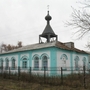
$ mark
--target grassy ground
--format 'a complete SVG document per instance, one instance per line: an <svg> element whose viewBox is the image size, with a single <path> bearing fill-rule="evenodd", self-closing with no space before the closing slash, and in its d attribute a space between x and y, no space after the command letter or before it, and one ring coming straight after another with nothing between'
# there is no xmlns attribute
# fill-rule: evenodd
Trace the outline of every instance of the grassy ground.
<svg viewBox="0 0 90 90"><path fill-rule="evenodd" d="M90 90L90 74L86 74L85 78L84 75L82 74L75 74L69 75L66 77L67 76L60 77L62 76L58 76L54 77L56 76L48 77L43 77L39 75L31 75L27 73L20 73L20 75L14 74L16 75L9 73L11 74L3 73L0 75L0 90L85 90L84 85L86 86L86 90ZM84 80L85 79L85 82Z"/></svg>
<svg viewBox="0 0 90 90"><path fill-rule="evenodd" d="M85 90L83 86L81 87L72 87L64 85L65 86L61 85L62 86L47 85L43 84L31 83L23 81L17 81L9 79L0 79L0 90ZM90 90L90 88L85 89L88 90Z"/></svg>

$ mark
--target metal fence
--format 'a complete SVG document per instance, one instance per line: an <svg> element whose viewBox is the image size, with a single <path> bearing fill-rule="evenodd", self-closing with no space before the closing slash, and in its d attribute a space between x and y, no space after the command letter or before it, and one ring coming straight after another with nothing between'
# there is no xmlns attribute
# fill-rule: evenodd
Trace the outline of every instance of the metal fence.
<svg viewBox="0 0 90 90"><path fill-rule="evenodd" d="M17 67L18 68L6 67L0 67L0 72L1 78L4 77L2 78L7 78L17 80L21 80L31 82L36 82L41 84L45 84L58 85L66 85L70 86L69 85L74 87L83 86L85 88L89 86L90 86L89 84L90 82L89 83L90 79L89 80L90 76L90 70L86 69L85 66L80 68L70 67L65 68L59 67L51 67L45 68L47 67L35 68L31 67L27 68Z"/></svg>

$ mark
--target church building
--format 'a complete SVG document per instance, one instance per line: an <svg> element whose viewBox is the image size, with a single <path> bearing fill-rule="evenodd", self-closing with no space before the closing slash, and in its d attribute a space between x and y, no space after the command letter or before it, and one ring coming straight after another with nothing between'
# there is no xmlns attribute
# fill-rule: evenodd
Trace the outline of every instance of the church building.
<svg viewBox="0 0 90 90"><path fill-rule="evenodd" d="M35 44L24 46L20 48L5 52L1 53L0 56L0 67L3 67L3 70L8 70L9 66L12 71L13 72L17 72L17 70L16 68L20 67L22 71L26 71L25 72L29 70L29 68L30 66L32 70L32 74L34 72L39 73L43 73L43 68L45 67L47 71L48 74L50 75L55 74L59 74L58 70L56 70L60 67L62 67L63 70L67 71L68 69L68 67L71 71L76 70L76 71L83 67L84 65L87 69L88 68L89 58L89 54L82 50L78 49L74 47L74 43L72 42L63 43L59 41L58 40L58 34L57 36L50 25L50 21L52 18L49 14L49 10L46 17L45 16L45 20L47 21L47 24L43 32L39 36L39 42ZM51 72L52 67L53 68L55 68L55 71ZM44 37L46 41L43 41L43 39Z"/></svg>

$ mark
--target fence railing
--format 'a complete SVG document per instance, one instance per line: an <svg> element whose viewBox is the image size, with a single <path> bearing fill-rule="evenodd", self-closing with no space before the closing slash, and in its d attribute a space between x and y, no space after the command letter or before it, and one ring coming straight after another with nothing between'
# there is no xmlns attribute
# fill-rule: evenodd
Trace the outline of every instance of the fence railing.
<svg viewBox="0 0 90 90"><path fill-rule="evenodd" d="M0 67L0 73L1 77L6 78L18 80L20 80L32 82L37 82L42 84L42 83L46 84L50 84L54 85L52 84L56 85L54 84L59 85L70 85L75 86L76 84L76 86L80 85L81 86L83 85L85 89L87 85L89 83L90 83L89 81L88 83L90 76L89 78L90 74L90 70L85 68L85 67L86 66L82 67L78 69L77 69L74 67L70 68L72 67L62 68L64 67L47 67L49 68L45 67L42 67L38 69L39 68L28 67L30 68L25 68L19 67L15 68L9 67L8 68L4 67Z"/></svg>

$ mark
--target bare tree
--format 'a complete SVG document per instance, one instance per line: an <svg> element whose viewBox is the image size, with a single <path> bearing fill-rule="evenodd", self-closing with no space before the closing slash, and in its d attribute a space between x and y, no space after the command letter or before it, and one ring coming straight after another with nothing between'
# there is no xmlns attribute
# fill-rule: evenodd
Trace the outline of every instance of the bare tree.
<svg viewBox="0 0 90 90"><path fill-rule="evenodd" d="M3 43L1 45L1 52L5 52L8 51L7 45Z"/></svg>
<svg viewBox="0 0 90 90"><path fill-rule="evenodd" d="M73 11L71 16L71 20L66 23L68 27L69 26L70 26L75 30L77 31L74 31L74 36L78 37L75 39L80 39L86 35L88 34L89 36L90 30L90 0L84 0L84 2L78 2L81 6L82 4L81 8L80 6L78 10L72 7ZM86 47L90 49L90 41L87 41L87 43Z"/></svg>
<svg viewBox="0 0 90 90"><path fill-rule="evenodd" d="M18 45L14 45L8 44L8 45L3 43L1 44L0 45L0 53L6 52L14 49L18 49L18 48L22 47L22 42L20 41L16 44Z"/></svg>
<svg viewBox="0 0 90 90"><path fill-rule="evenodd" d="M7 45L8 51L13 50L11 45L9 44Z"/></svg>
<svg viewBox="0 0 90 90"><path fill-rule="evenodd" d="M22 47L22 42L20 41L18 41L18 47Z"/></svg>
<svg viewBox="0 0 90 90"><path fill-rule="evenodd" d="M77 34L78 34L78 39L82 38L85 34L89 33L90 29L90 9L89 11L90 7L90 0L85 0L85 2L78 2L83 5L85 5L81 8L79 9L81 10L77 10L73 8L72 7L73 11L73 12L71 16L71 19L68 23L67 21L67 25L72 27L78 30L74 33Z"/></svg>

